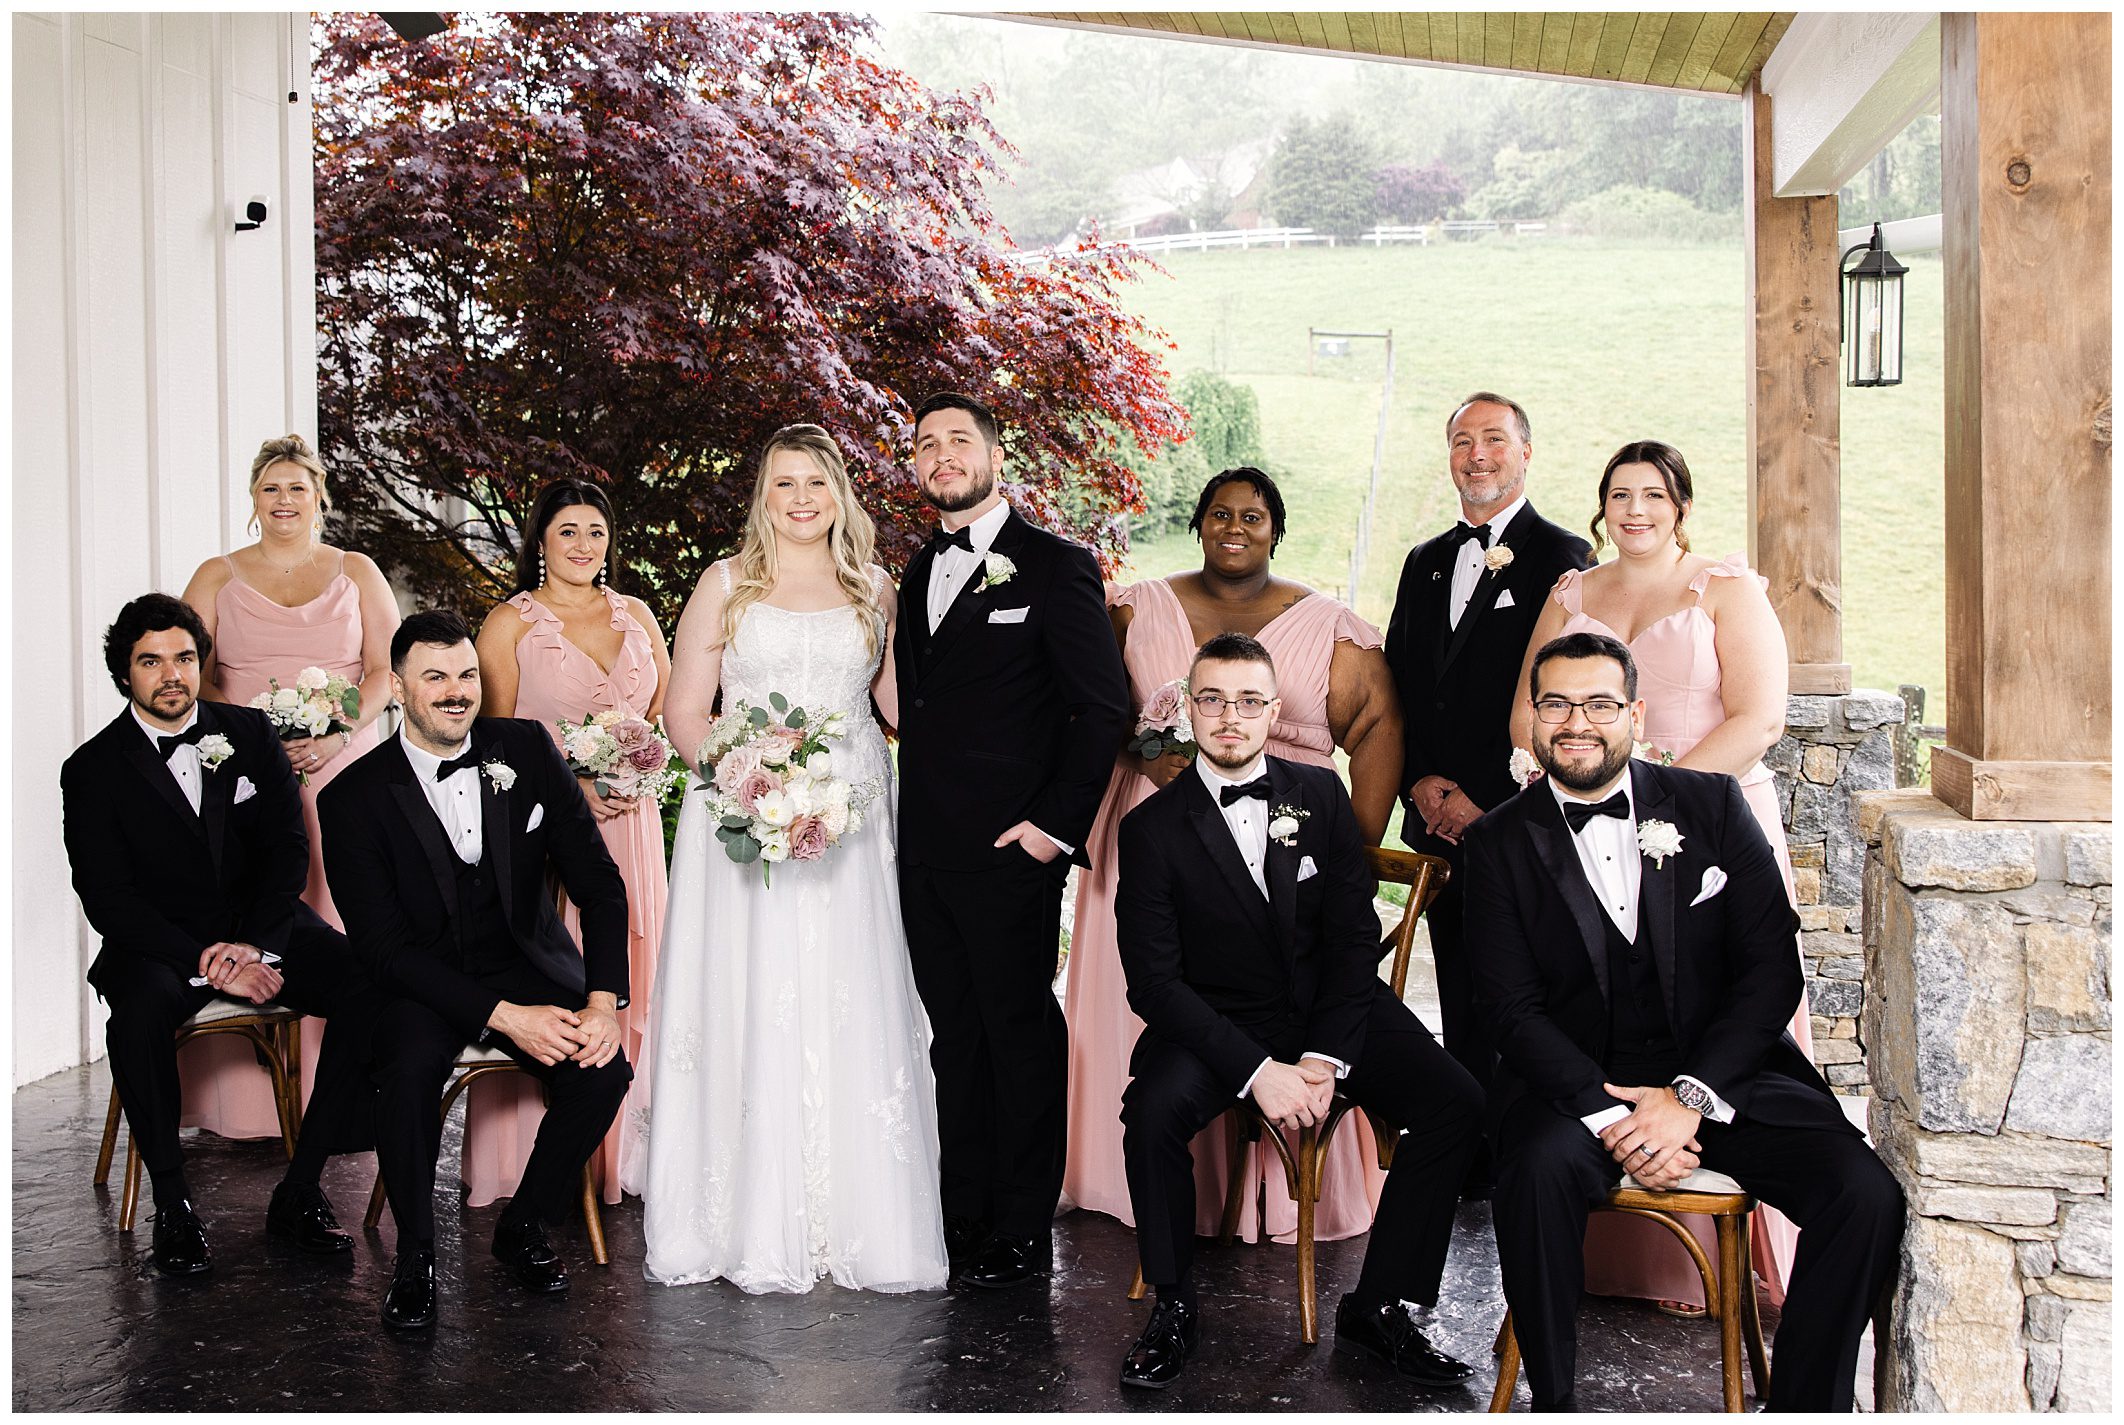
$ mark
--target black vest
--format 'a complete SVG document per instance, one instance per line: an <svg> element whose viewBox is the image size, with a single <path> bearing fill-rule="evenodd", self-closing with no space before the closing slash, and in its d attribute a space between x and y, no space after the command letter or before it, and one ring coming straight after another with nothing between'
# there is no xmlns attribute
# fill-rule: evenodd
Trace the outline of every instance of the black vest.
<svg viewBox="0 0 2124 1425"><path fill-rule="evenodd" d="M1630 1086L1668 1083L1680 1069L1680 1049L1673 1037L1646 928L1641 919L1636 943L1630 942L1603 912L1608 976L1609 1031L1604 1066L1612 1082Z"/></svg>
<svg viewBox="0 0 2124 1425"><path fill-rule="evenodd" d="M508 926L490 850L484 848L480 861L470 866L455 858L458 896L457 939L463 972L477 978L511 970L523 960Z"/></svg>

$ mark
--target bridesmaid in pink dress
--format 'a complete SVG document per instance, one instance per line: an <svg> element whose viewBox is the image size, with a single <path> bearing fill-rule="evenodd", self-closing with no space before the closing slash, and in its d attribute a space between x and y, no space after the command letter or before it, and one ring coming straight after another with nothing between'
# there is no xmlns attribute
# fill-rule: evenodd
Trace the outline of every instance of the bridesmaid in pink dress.
<svg viewBox="0 0 2124 1425"><path fill-rule="evenodd" d="M606 493L594 484L566 478L545 486L532 505L518 562L517 592L484 619L477 643L486 715L539 720L558 741L557 721L612 710L654 720L661 715L669 670L665 640L647 604L607 586L614 522ZM626 1056L637 1066L649 1064L649 1010L668 887L660 806L648 801L598 796L592 778L579 781L628 890L631 1003L618 1012ZM513 1194L545 1110L536 1085L516 1075L481 1079L469 1092L462 1171L473 1207ZM617 1204L645 1163L649 1084L639 1067L628 1097L593 1162L606 1203ZM563 901L563 916L571 934L579 934L577 910Z"/></svg>
<svg viewBox="0 0 2124 1425"><path fill-rule="evenodd" d="M1646 705L1644 739L1685 767L1732 774L1776 853L1789 898L1794 888L1773 775L1760 759L1784 733L1788 656L1783 634L1764 592L1766 584L1737 553L1721 563L1689 552L1683 526L1693 498L1692 480L1680 452L1658 441L1626 444L1606 465L1592 532L1599 550L1604 520L1617 545L1618 559L1586 572L1567 572L1556 585L1532 636L1514 714L1514 744L1530 747L1532 718L1527 673L1534 653L1552 638L1584 630L1612 635L1629 645L1638 667L1640 695ZM1591 1294L1652 1299L1674 1314L1700 1315L1704 1302L1701 1279L1681 1247L1657 1223L1603 1212L1592 1217L1587 1233L1586 1290ZM1752 1237L1755 1266L1775 1302L1782 1302L1797 1242L1797 1228L1772 1208L1757 1209ZM1811 1061L1811 1024L1804 994L1789 1029ZM1708 1250L1716 1241L1709 1218L1684 1218Z"/></svg>
<svg viewBox="0 0 2124 1425"><path fill-rule="evenodd" d="M204 562L193 575L182 597L200 616L215 644L203 676L202 697L239 705L268 690L271 679L288 688L305 667L317 666L361 686L361 724L353 733L284 743L293 766L308 782L300 789L311 863L304 901L334 928L342 928L324 878L315 798L324 785L377 740L376 719L390 701L388 648L399 621L396 602L380 569L365 555L338 550L321 541L323 517L330 507L325 467L302 436L292 435L264 442L251 464L250 485L258 542ZM183 1089L182 1123L234 1138L278 1137L279 1129L268 1080L258 1071L250 1047L231 1037L217 1036L187 1044L180 1061ZM303 1029L302 1084L305 1104L313 1084L322 1024L307 1024Z"/></svg>
<svg viewBox="0 0 2124 1425"><path fill-rule="evenodd" d="M1331 766L1337 744L1349 753L1353 803L1367 841L1377 845L1391 812L1401 762L1400 716L1378 631L1338 601L1269 573L1270 556L1285 527L1282 498L1270 476L1242 466L1211 478L1189 527L1202 538L1204 568L1114 590L1109 603L1137 708L1160 686L1185 674L1197 646L1216 633L1238 631L1260 638L1275 660L1284 713L1270 733L1269 754L1312 765ZM1144 1025L1130 1010L1117 948L1114 905L1118 826L1125 814L1187 766L1176 754L1153 764L1123 750L1087 844L1090 868L1080 877L1065 992L1069 1028L1068 1151L1063 1191L1072 1203L1134 1225L1123 1163L1119 1112L1131 1051ZM1315 1239L1334 1240L1368 1232L1383 1181L1368 1131L1350 1124L1338 1131L1325 1171ZM1263 1235L1253 1183L1267 1185L1267 1235L1288 1242L1296 1231L1296 1210L1274 1149L1258 1144L1247 1162L1240 1235L1253 1242ZM1198 1233L1213 1236L1222 1225L1230 1128L1222 1118L1194 1140Z"/></svg>

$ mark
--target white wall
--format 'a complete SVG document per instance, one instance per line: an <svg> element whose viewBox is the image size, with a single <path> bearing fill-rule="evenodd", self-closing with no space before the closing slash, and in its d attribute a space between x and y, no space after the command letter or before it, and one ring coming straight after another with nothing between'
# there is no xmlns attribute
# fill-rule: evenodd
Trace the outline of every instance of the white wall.
<svg viewBox="0 0 2124 1425"><path fill-rule="evenodd" d="M126 599L154 588L178 594L198 562L245 539L247 462L261 440L294 431L316 439L308 18L306 14L16 14L13 18L13 482L14 722L53 728L13 754L14 1081L17 1086L102 1055L102 1011L82 978L97 947L69 887L57 775L63 756L124 706L102 666L100 634ZM265 195L271 216L257 232L233 231L250 196Z"/></svg>

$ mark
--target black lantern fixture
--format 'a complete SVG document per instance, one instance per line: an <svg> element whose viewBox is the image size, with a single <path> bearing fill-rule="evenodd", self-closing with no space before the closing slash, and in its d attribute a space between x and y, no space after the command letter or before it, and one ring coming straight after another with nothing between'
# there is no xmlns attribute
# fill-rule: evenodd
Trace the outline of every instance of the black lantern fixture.
<svg viewBox="0 0 2124 1425"><path fill-rule="evenodd" d="M1869 241L1846 250L1840 262L1842 289L1842 333L1846 348L1846 384L1855 387L1891 386L1902 383L1903 278L1908 270L1883 245L1880 223L1875 223ZM1855 265L1848 265L1854 252L1864 254Z"/></svg>

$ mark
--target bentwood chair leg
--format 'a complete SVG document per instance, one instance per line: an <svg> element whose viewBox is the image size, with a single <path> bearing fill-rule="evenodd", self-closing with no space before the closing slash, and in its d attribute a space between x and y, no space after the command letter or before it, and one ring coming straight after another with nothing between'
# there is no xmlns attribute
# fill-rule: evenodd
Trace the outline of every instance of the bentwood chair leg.
<svg viewBox="0 0 2124 1425"><path fill-rule="evenodd" d="M1751 1267L1750 1234L1748 1219L1742 1217L1740 1232L1741 1286L1740 1306L1743 1335L1756 1396L1759 1403L1768 1402L1770 1394L1770 1374L1761 1325L1758 1293Z"/></svg>
<svg viewBox="0 0 2124 1425"><path fill-rule="evenodd" d="M1221 1244L1229 1246L1236 1240L1245 1189L1243 1176L1248 1160L1249 1143L1245 1131L1245 1121L1240 1115L1228 1114L1226 1120L1231 1132L1227 1156L1227 1190L1219 1238Z"/></svg>
<svg viewBox="0 0 2124 1425"><path fill-rule="evenodd" d="M1319 1179L1319 1146L1316 1127L1305 1127L1300 1130L1297 1152L1298 1185L1297 1204L1297 1247L1301 1329L1301 1338L1308 1345L1317 1344L1319 1337L1317 1314L1314 1231Z"/></svg>
<svg viewBox="0 0 2124 1425"><path fill-rule="evenodd" d="M1739 1252L1740 1234L1738 1218L1722 1215L1715 1218L1719 1253L1718 1290L1724 1406L1727 1413L1740 1413L1745 1409L1741 1373L1741 1310L1739 1297L1744 1269Z"/></svg>
<svg viewBox="0 0 2124 1425"><path fill-rule="evenodd" d="M601 1266L608 1265L609 1261L597 1197L596 1180L592 1166L586 1161L582 1176L582 1210L594 1261Z"/></svg>
<svg viewBox="0 0 2124 1425"><path fill-rule="evenodd" d="M120 1233L128 1233L133 1230L139 1197L141 1165L136 1141L129 1132L127 1140L127 1154L119 1223Z"/></svg>
<svg viewBox="0 0 2124 1425"><path fill-rule="evenodd" d="M286 1071L286 1089L289 1108L288 1120L295 1136L299 1140L303 1115L302 1070L303 1020L297 1019L288 1022L281 1030L284 1036L283 1061Z"/></svg>
<svg viewBox="0 0 2124 1425"><path fill-rule="evenodd" d="M1512 1314L1508 1310L1500 1327L1496 1349L1499 1359L1497 1377L1489 1409L1490 1413L1508 1413L1511 1405L1520 1367L1520 1350L1513 1328Z"/></svg>
<svg viewBox="0 0 2124 1425"><path fill-rule="evenodd" d="M1135 1266L1132 1281L1127 1293L1127 1299L1134 1301L1139 1301L1143 1299L1147 1289L1140 1261Z"/></svg>
<svg viewBox="0 0 2124 1425"><path fill-rule="evenodd" d="M371 1192L363 1223L365 1229L375 1229L379 1224L386 1200L385 1183L379 1166L378 1174Z"/></svg>
<svg viewBox="0 0 2124 1425"><path fill-rule="evenodd" d="M122 1114L118 1094L115 1087L111 1091L104 1130L93 1180L94 1185L98 1187L106 1186L114 1152L118 1128Z"/></svg>

